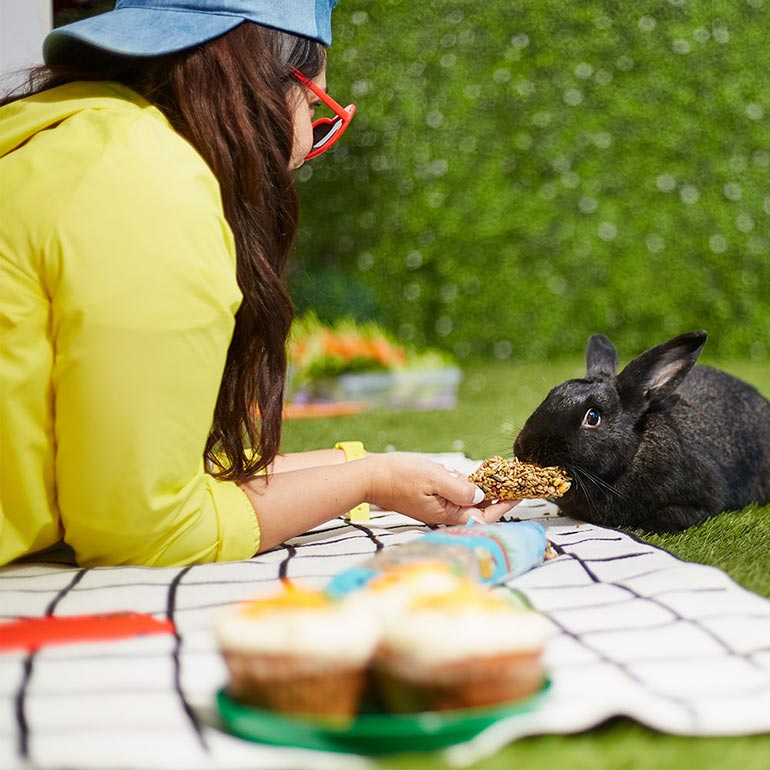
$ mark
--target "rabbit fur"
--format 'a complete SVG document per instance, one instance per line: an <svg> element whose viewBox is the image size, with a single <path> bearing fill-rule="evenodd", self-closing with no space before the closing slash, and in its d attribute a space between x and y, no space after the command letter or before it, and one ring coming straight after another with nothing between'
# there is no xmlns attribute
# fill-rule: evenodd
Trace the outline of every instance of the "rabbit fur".
<svg viewBox="0 0 770 770"><path fill-rule="evenodd" d="M519 460L563 467L573 479L572 487L558 503L564 515L603 525L625 527L660 533L681 531L723 511L741 509L752 503L770 503L770 403L752 386L718 369L695 364L707 340L706 331L694 331L674 338L642 353L617 374L617 351L609 339L601 334L591 335L586 350L586 378L569 380L553 388L540 406L531 414L514 442L514 453Z"/></svg>

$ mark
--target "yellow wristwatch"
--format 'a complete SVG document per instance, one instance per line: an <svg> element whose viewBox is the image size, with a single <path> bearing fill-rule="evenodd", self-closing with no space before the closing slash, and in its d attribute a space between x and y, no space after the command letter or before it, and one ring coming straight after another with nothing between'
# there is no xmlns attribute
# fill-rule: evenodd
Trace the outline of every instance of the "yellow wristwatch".
<svg viewBox="0 0 770 770"><path fill-rule="evenodd" d="M346 461L350 461L364 458L367 454L361 441L343 441L337 442L334 446L335 449L341 449L345 455ZM370 507L368 503L361 503L349 511L348 516L352 523L370 521Z"/></svg>

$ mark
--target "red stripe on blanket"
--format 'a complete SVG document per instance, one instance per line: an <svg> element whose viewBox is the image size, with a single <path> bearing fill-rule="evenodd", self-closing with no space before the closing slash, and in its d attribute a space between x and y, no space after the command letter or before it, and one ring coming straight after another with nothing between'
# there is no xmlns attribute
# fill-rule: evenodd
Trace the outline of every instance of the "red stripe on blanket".
<svg viewBox="0 0 770 770"><path fill-rule="evenodd" d="M0 624L0 651L19 649L36 649L44 646L126 638L150 634L175 633L174 624L169 620L159 620L150 615L132 612L96 614L73 616L50 616L39 618L31 618Z"/></svg>

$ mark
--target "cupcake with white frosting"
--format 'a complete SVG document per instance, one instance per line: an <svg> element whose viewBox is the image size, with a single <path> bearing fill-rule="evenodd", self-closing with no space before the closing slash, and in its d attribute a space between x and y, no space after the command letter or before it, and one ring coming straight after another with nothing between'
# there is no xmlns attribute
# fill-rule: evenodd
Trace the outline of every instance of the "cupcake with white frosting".
<svg viewBox="0 0 770 770"><path fill-rule="evenodd" d="M378 689L389 710L399 712L449 710L491 706L525 698L540 690L545 680L542 653L549 630L549 624L540 614L512 600L509 595L490 590L467 579L459 590L415 597L397 617L390 617L384 630L374 664Z"/></svg>
<svg viewBox="0 0 770 770"><path fill-rule="evenodd" d="M461 589L467 578L459 573L452 565L437 559L424 559L390 566L375 577L361 590L349 595L352 602L365 603L378 614L384 627L396 622L402 613L412 605L415 601L453 593Z"/></svg>
<svg viewBox="0 0 770 770"><path fill-rule="evenodd" d="M240 604L223 613L216 621L214 631L229 672L229 681L225 690L231 698L245 704L288 714L344 722L356 715L366 680L366 672L380 635L380 624L374 614L361 605L355 606L350 602L331 598L323 592L289 585L279 593Z"/></svg>

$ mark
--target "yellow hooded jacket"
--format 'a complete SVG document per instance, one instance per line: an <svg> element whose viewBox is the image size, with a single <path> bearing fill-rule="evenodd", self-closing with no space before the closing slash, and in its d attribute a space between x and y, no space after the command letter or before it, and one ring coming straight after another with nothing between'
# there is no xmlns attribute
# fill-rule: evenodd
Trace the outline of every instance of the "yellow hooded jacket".
<svg viewBox="0 0 770 770"><path fill-rule="evenodd" d="M241 294L235 278L235 251L232 233L224 217L218 183L205 162L156 109L127 88L111 83L74 83L0 107L0 564L66 540L82 565L127 564L172 565L247 558L258 550L259 532L254 509L237 484L218 481L206 473L202 458Z"/></svg>

